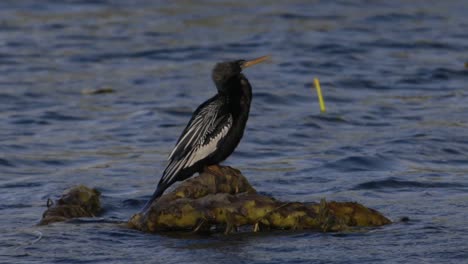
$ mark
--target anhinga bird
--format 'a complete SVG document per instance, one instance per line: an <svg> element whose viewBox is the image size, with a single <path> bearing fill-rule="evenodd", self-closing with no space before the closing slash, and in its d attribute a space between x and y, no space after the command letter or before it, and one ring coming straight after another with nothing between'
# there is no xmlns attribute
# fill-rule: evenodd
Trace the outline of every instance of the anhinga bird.
<svg viewBox="0 0 468 264"><path fill-rule="evenodd" d="M252 95L251 85L247 79L242 73L243 69L267 60L269 56L264 56L249 61L240 60L219 63L213 68L212 78L216 86L218 93L199 106L193 114L191 119L183 132L169 157L169 162L162 176L154 193L143 209L143 211L149 208L153 201L161 196L165 190L175 182L185 180L197 172L202 171L204 167L217 164L226 159L235 149L242 138L248 117Z"/></svg>

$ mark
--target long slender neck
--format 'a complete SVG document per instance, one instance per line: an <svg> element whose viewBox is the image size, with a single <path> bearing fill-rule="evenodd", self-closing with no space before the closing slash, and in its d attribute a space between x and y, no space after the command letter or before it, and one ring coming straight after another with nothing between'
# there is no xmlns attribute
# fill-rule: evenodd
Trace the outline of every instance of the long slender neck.
<svg viewBox="0 0 468 264"><path fill-rule="evenodd" d="M241 106L247 114L247 116L250 108L250 104L252 99L252 89L250 84L247 78L242 74L241 74L239 80L240 78L240 96Z"/></svg>
<svg viewBox="0 0 468 264"><path fill-rule="evenodd" d="M244 114L248 115L250 107L252 96L252 91L250 83L247 79L243 74L238 74L240 75L229 83L230 87L226 91L228 92L221 94L226 96L229 105L231 110L240 114Z"/></svg>

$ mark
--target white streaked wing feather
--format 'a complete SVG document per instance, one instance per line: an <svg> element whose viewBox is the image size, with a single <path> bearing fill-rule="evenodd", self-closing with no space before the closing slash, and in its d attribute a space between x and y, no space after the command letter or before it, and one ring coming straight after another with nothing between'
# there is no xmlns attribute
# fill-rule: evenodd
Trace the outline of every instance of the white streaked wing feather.
<svg viewBox="0 0 468 264"><path fill-rule="evenodd" d="M229 116L226 122L221 130L216 135L212 135L207 144L201 145L204 142L205 138L199 138L199 142L197 148L189 152L186 156L179 160L172 160L164 172L162 182L169 183L176 176L178 172L184 168L191 166L197 162L205 158L215 151L220 141L229 131L232 126L233 121L232 116Z"/></svg>
<svg viewBox="0 0 468 264"><path fill-rule="evenodd" d="M178 141L178 142L169 156L169 164L163 174L162 182L166 183L170 183L177 174L183 169L191 166L197 162L205 158L215 151L217 146L220 141L229 131L232 125L233 120L231 115L225 116L218 116L219 109L222 105L219 101L215 101L203 107L200 111L191 121L185 130L183 135ZM215 135L211 134L215 131L219 131ZM220 125L224 126L221 128L215 128ZM225 123L221 124L221 120L225 120ZM206 139L210 136L209 140Z"/></svg>
<svg viewBox="0 0 468 264"><path fill-rule="evenodd" d="M232 125L232 118L230 115L229 117L226 124L225 125L218 134L211 138L208 143L204 145L200 145L192 154L191 152L190 158L188 161L187 166L190 166L196 163L196 162L205 158L216 150L217 147L220 140L225 137Z"/></svg>
<svg viewBox="0 0 468 264"><path fill-rule="evenodd" d="M185 130L184 135L180 139L167 159L170 160L174 157L174 153L182 149L184 149L193 145L196 143L197 139L200 139L200 135L206 134L206 130L210 128L213 124L217 117L217 113L220 106L220 103L214 102L202 109Z"/></svg>
<svg viewBox="0 0 468 264"><path fill-rule="evenodd" d="M181 169L181 168L185 167L185 166L187 162L187 157L183 158L185 159L173 161L168 167L164 173L163 179L162 181L166 183L169 183L177 174Z"/></svg>

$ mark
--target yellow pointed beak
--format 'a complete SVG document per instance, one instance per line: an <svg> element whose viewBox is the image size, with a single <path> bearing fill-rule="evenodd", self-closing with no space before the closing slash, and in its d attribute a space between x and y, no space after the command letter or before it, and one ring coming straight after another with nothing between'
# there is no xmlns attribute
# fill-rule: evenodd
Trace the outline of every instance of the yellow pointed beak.
<svg viewBox="0 0 468 264"><path fill-rule="evenodd" d="M271 57L268 55L264 56L261 57L257 58L256 58L252 60L246 61L242 63L241 68L244 69L251 66L261 63L269 59Z"/></svg>

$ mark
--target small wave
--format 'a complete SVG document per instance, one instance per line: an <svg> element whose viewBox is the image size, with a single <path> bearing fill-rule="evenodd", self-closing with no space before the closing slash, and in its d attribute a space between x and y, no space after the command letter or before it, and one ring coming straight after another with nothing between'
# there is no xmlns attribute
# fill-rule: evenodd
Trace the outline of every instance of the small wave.
<svg viewBox="0 0 468 264"><path fill-rule="evenodd" d="M361 47L384 48L395 49L416 50L427 49L446 50L460 51L464 48L462 46L455 44L451 44L443 42L428 40L404 41L388 39L381 38L383 39L378 39L367 42L360 43Z"/></svg>
<svg viewBox="0 0 468 264"><path fill-rule="evenodd" d="M142 58L159 59L163 60L172 58L171 56L177 55L204 50L204 47L196 46L187 46L185 47L173 48L169 48L149 49L140 51L132 52L111 52L91 54L87 54L72 56L71 59L72 62L82 62L86 63L93 62L101 62L109 60L118 59Z"/></svg>
<svg viewBox="0 0 468 264"><path fill-rule="evenodd" d="M444 17L433 15L428 13L422 12L417 12L412 14L404 13L397 13L393 12L391 13L375 15L366 18L367 21L375 23L376 22L392 22L413 21L420 21L421 19L428 20L426 19L431 19L442 20L443 18Z"/></svg>
<svg viewBox="0 0 468 264"><path fill-rule="evenodd" d="M141 199L143 200L135 199L126 199L122 201L122 204L124 208L133 208L143 206L147 200L148 199Z"/></svg>
<svg viewBox="0 0 468 264"><path fill-rule="evenodd" d="M14 164L13 164L9 161L5 159L0 158L0 166L13 167L15 167Z"/></svg>
<svg viewBox="0 0 468 264"><path fill-rule="evenodd" d="M244 43L229 43L225 46L228 48L236 49L246 49L247 51L254 48L257 48L265 46L269 43L266 42L248 42Z"/></svg>
<svg viewBox="0 0 468 264"><path fill-rule="evenodd" d="M444 152L448 154L459 155L463 155L463 152L460 151L452 148L442 148L441 150ZM466 163L466 160L462 160L465 161Z"/></svg>
<svg viewBox="0 0 468 264"><path fill-rule="evenodd" d="M371 181L363 183L356 185L353 189L355 190L366 189L381 189L390 188L394 189L407 188L445 188L460 187L462 188L467 186L458 183L436 182L428 182L408 181L400 180L393 178L388 178L388 179L377 181Z"/></svg>
<svg viewBox="0 0 468 264"><path fill-rule="evenodd" d="M335 21L346 18L344 16L332 15L305 15L287 12L285 12L278 15L281 18L287 20L315 20L319 21L324 20L330 20Z"/></svg>
<svg viewBox="0 0 468 264"><path fill-rule="evenodd" d="M356 88L364 88L374 90L389 90L395 88L391 86L383 85L383 84L373 80L367 80L362 78L358 79L354 79L346 78L344 79L339 80L337 85L340 86L347 87L355 89Z"/></svg>
<svg viewBox="0 0 468 264"><path fill-rule="evenodd" d="M65 165L66 163L66 162L62 160L51 159L49 160L41 160L42 163L47 165L58 166Z"/></svg>
<svg viewBox="0 0 468 264"><path fill-rule="evenodd" d="M0 65L4 65L8 66L19 65L20 63L16 61L12 60L10 60L0 59Z"/></svg>
<svg viewBox="0 0 468 264"><path fill-rule="evenodd" d="M327 164L325 167L332 168L336 170L348 172L351 171L379 171L386 170L394 165L394 161L387 157L379 156L353 156L347 157Z"/></svg>
<svg viewBox="0 0 468 264"><path fill-rule="evenodd" d="M382 121L382 119L378 117L378 113L375 114L377 115L371 115L365 114L358 118L360 119L352 120L350 123L357 126L374 127L382 127L391 126L391 123L389 122Z"/></svg>
<svg viewBox="0 0 468 264"><path fill-rule="evenodd" d="M464 70L455 70L446 68L442 68L441 67L434 69L431 73L431 78L434 79L445 80L457 78L467 78L468 76L467 72Z"/></svg>
<svg viewBox="0 0 468 264"><path fill-rule="evenodd" d="M328 43L330 44L321 44L317 45L312 48L314 50L320 50L320 52L324 53L328 53L333 55L340 54L350 54L361 53L365 53L368 51L357 47L353 47L349 45L345 45L333 43Z"/></svg>
<svg viewBox="0 0 468 264"><path fill-rule="evenodd" d="M24 208L28 208L33 207L29 204L17 203L19 204L0 204L0 210L2 210L15 209L13 210Z"/></svg>
<svg viewBox="0 0 468 264"><path fill-rule="evenodd" d="M52 111L46 111L41 117L41 118L49 120L66 121L78 121L85 120L84 118L75 116L66 115Z"/></svg>
<svg viewBox="0 0 468 264"><path fill-rule="evenodd" d="M42 120L38 120L26 118L22 118L22 119L15 120L11 122L11 124L20 125L36 125L34 124L41 125L46 125L50 124L49 122Z"/></svg>
<svg viewBox="0 0 468 264"><path fill-rule="evenodd" d="M83 217L79 218L73 218L65 222L68 224L88 224L103 223L116 224L123 223L123 221L109 219L101 217Z"/></svg>
<svg viewBox="0 0 468 264"><path fill-rule="evenodd" d="M262 92L254 92L253 97L257 100L261 100L270 104L285 104L286 99L282 97L272 93Z"/></svg>
<svg viewBox="0 0 468 264"><path fill-rule="evenodd" d="M21 188L38 187L44 185L44 183L36 182L14 182L12 183L7 183L0 186L0 188Z"/></svg>
<svg viewBox="0 0 468 264"><path fill-rule="evenodd" d="M464 69L458 70L451 69L439 67L434 69L420 69L417 73L402 77L398 82L404 84L420 84L431 83L435 81L444 81L456 79L468 79L468 74ZM434 88L439 89L439 85ZM429 87L425 87L426 90Z"/></svg>
<svg viewBox="0 0 468 264"><path fill-rule="evenodd" d="M68 25L61 23L49 23L42 26L41 25L41 29L48 31L61 30L65 29L69 26Z"/></svg>
<svg viewBox="0 0 468 264"><path fill-rule="evenodd" d="M175 116L182 117L187 118L185 117L191 116L194 110L190 107L182 106L175 106L173 107L157 108L158 110L167 114L173 115Z"/></svg>
<svg viewBox="0 0 468 264"><path fill-rule="evenodd" d="M307 116L304 123L306 124L311 122L314 123L316 122L320 124L320 123L324 122L335 123L347 123L349 122L342 117L337 115L310 115L312 116Z"/></svg>

